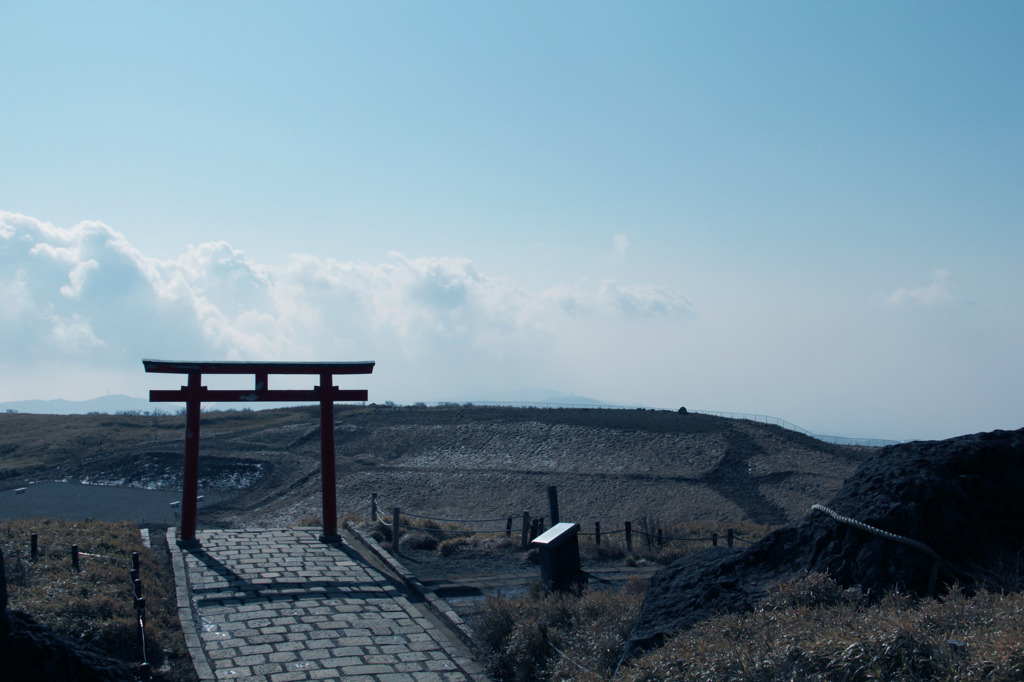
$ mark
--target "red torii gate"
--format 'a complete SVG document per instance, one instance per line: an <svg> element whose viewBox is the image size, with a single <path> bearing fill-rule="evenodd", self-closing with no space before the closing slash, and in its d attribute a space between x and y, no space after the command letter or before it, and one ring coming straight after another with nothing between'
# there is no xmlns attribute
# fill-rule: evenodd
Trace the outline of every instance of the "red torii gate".
<svg viewBox="0 0 1024 682"><path fill-rule="evenodd" d="M183 484L181 508L181 543L195 543L198 488L198 462L201 401L220 402L319 402L321 422L321 449L323 534L320 539L325 542L339 542L337 527L336 486L333 405L335 401L367 401L368 390L341 390L332 384L334 375L371 374L375 365L374 361L354 362L183 362L143 359L145 371L149 373L188 374L188 385L178 390L150 390L150 402L186 402L186 424ZM255 390L211 390L202 385L202 374L252 374L255 378ZM321 383L310 390L272 390L267 387L269 374L304 375L319 375Z"/></svg>

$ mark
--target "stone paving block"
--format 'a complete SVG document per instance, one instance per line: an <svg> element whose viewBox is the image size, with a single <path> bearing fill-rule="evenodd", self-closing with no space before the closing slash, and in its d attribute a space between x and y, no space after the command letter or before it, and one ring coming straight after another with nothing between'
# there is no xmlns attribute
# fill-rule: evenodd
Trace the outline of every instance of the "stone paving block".
<svg viewBox="0 0 1024 682"><path fill-rule="evenodd" d="M271 682L294 682L309 679L307 672L303 671L293 671L289 672L273 674L270 677Z"/></svg>
<svg viewBox="0 0 1024 682"><path fill-rule="evenodd" d="M371 675L379 675L392 672L394 671L389 665L377 664L372 665L362 664L350 666L344 666L340 669L344 676Z"/></svg>
<svg viewBox="0 0 1024 682"><path fill-rule="evenodd" d="M275 652L268 655L267 660L271 662L285 663L297 660L299 657L297 652L293 651L286 651L282 652ZM311 658L303 654L303 660Z"/></svg>
<svg viewBox="0 0 1024 682"><path fill-rule="evenodd" d="M207 655L212 661L227 659L232 659L238 655L237 649L231 648L229 649L223 649L207 650Z"/></svg>
<svg viewBox="0 0 1024 682"><path fill-rule="evenodd" d="M279 663L263 663L265 664L256 665L251 668L254 675L268 675L284 671L283 665Z"/></svg>
<svg viewBox="0 0 1024 682"><path fill-rule="evenodd" d="M425 666L417 662L399 662L394 665L396 671L403 672L420 672L425 670Z"/></svg>
<svg viewBox="0 0 1024 682"><path fill-rule="evenodd" d="M398 652L397 656L400 661L407 662L414 662L430 660L429 656L421 652Z"/></svg>

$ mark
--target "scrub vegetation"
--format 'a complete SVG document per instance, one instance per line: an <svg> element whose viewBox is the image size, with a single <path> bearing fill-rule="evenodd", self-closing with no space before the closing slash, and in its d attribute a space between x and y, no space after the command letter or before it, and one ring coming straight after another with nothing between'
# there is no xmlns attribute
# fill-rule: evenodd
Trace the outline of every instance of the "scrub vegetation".
<svg viewBox="0 0 1024 682"><path fill-rule="evenodd" d="M9 610L26 612L35 622L74 642L87 645L136 668L144 661L130 576L132 552L138 552L141 558L139 573L146 605L146 657L160 679L183 682L194 678L177 615L172 573L168 564L143 544L138 528L132 524L52 519L0 521L0 545L3 551L8 588ZM70 547L77 544L79 552L79 571L73 570ZM34 532L38 537L38 554L32 558L30 537Z"/></svg>
<svg viewBox="0 0 1024 682"><path fill-rule="evenodd" d="M614 593L549 594L538 590L517 599L491 598L478 634L483 659L494 679L503 681L556 680L651 682L674 680L693 682L768 682L782 680L824 680L840 682L968 680L1009 681L1024 679L1024 597L1019 593L1000 594L984 592L968 597L955 588L941 598L914 599L895 591L870 606L858 589L843 589L825 574L810 574L777 587L757 609L749 614L717 616L670 638L660 647L622 665L616 675L617 659L643 599L643 587L633 583Z"/></svg>

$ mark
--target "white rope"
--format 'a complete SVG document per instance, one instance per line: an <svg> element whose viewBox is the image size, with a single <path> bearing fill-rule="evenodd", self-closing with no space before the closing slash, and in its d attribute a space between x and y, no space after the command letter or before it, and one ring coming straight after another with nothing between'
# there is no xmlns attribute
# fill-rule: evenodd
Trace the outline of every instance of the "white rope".
<svg viewBox="0 0 1024 682"><path fill-rule="evenodd" d="M880 529L874 527L852 518L843 516L823 505L815 504L810 509L824 513L837 521L857 528L895 542L917 549L926 554L934 560L948 566L953 566L937 554L933 549L921 542Z"/></svg>

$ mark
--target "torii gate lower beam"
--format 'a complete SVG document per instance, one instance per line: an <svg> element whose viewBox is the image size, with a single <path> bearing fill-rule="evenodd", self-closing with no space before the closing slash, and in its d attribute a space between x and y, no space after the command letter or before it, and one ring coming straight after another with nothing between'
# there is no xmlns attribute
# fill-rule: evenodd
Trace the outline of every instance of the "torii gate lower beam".
<svg viewBox="0 0 1024 682"><path fill-rule="evenodd" d="M340 390L333 385L333 375L371 374L375 362L188 362L144 360L145 372L187 374L189 384L178 390L150 390L150 402L186 402L186 425L181 516L181 542L195 543L198 490L198 461L201 403L205 400L209 402L286 402L290 401L319 402L321 422L321 450L323 542L338 542L333 404L337 401L367 401L367 390ZM210 390L202 385L202 374L251 374L255 376L255 389L251 391L237 390ZM269 374L298 374L319 375L320 384L311 390L269 390L268 381Z"/></svg>

